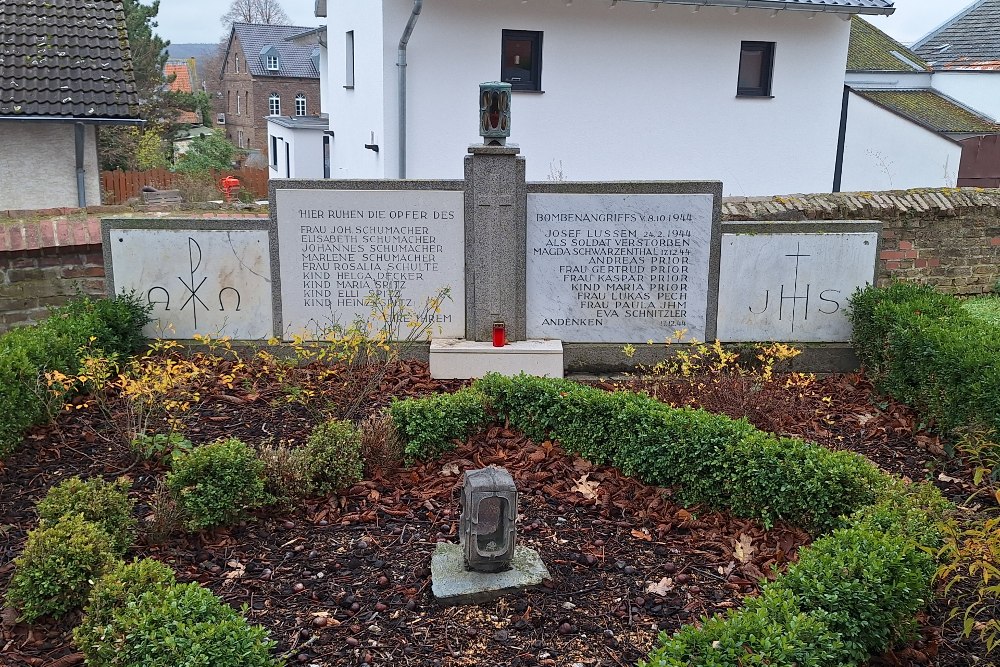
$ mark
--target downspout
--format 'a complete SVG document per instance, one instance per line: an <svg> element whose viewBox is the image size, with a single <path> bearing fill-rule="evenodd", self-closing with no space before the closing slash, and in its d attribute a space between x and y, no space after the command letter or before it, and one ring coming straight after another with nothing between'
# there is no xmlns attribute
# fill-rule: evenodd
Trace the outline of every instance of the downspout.
<svg viewBox="0 0 1000 667"><path fill-rule="evenodd" d="M840 124L839 130L837 150L835 160L835 168L832 192L837 193L841 191L844 158L848 120L849 102L851 89L845 85L843 93Z"/></svg>
<svg viewBox="0 0 1000 667"><path fill-rule="evenodd" d="M398 72L398 158L399 164L398 171L400 180L406 178L406 148L407 144L406 131L406 71L407 63L406 59L408 42L422 9L423 0L414 0L411 13L399 42L397 62Z"/></svg>
<svg viewBox="0 0 1000 667"><path fill-rule="evenodd" d="M86 187L84 162L85 146L85 125L78 122L74 124L75 134L75 148L76 170L78 197L78 208L86 208Z"/></svg>

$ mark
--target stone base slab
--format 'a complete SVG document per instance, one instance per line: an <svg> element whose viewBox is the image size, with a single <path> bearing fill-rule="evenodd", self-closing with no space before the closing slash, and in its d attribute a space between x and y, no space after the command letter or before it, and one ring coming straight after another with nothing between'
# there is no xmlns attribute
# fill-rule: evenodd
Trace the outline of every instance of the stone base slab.
<svg viewBox="0 0 1000 667"><path fill-rule="evenodd" d="M468 379L480 377L491 371L505 375L516 375L523 372L530 375L553 377L564 377L562 341L556 340L529 340L514 342L502 347L493 347L491 342L480 342L461 339L436 339L431 342L429 360L432 377L436 379Z"/></svg>
<svg viewBox="0 0 1000 667"><path fill-rule="evenodd" d="M549 573L536 550L516 545L511 570L498 573L484 573L465 570L462 545L442 542L437 544L431 560L432 593L439 602L449 605L483 603L515 591L538 585L545 579L550 578Z"/></svg>

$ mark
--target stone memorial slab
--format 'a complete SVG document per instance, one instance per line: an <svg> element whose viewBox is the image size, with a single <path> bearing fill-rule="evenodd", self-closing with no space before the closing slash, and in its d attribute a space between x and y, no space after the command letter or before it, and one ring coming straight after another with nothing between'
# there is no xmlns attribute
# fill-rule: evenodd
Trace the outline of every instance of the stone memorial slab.
<svg viewBox="0 0 1000 667"><path fill-rule="evenodd" d="M872 283L875 273L878 232L860 233L771 233L723 234L718 317L718 338L723 341L845 342L850 340L852 328L846 314L849 298L857 288Z"/></svg>
<svg viewBox="0 0 1000 667"><path fill-rule="evenodd" d="M104 241L109 293L134 291L152 306L151 321L143 331L150 337L189 339L195 335L226 336L241 340L268 338L273 335L270 247L267 229L203 229L193 226L203 221L180 221L162 224L188 225L188 228L123 228L124 225L144 223L121 220L105 222Z"/></svg>
<svg viewBox="0 0 1000 667"><path fill-rule="evenodd" d="M386 300L398 301L409 312L432 324L434 337L462 337L465 332L464 234L463 191L440 190L275 189L280 271L282 332L286 340L297 334L314 337L333 324L348 324L358 317L369 319L372 311L366 300L375 293ZM446 287L451 293L438 313L424 312L428 301Z"/></svg>
<svg viewBox="0 0 1000 667"><path fill-rule="evenodd" d="M662 341L683 330L683 339L705 339L709 317L710 267L714 199L712 194L591 194L529 193L527 205L527 332L529 338L557 338L565 341L616 343Z"/></svg>

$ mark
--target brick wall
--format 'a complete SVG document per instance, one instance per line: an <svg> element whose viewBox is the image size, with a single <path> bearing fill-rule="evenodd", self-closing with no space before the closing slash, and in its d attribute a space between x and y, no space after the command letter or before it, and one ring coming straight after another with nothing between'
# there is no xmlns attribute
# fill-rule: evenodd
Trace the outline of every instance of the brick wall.
<svg viewBox="0 0 1000 667"><path fill-rule="evenodd" d="M879 220L883 222L882 245L879 261L879 285L885 285L897 278L933 285L941 291L961 295L972 295L992 291L1000 278L1000 189L961 188L953 189L866 193L846 193L758 198L726 198L723 203L723 219L732 221L755 220L769 221L796 220Z"/></svg>
<svg viewBox="0 0 1000 667"><path fill-rule="evenodd" d="M105 275L100 228L100 215L105 211L87 212L52 211L61 215L22 222L3 222L2 218L16 212L0 210L0 333L16 325L33 323L47 316L50 308L64 304L81 292L97 296L105 295ZM241 213L222 211L210 213L187 213L184 218L267 218L267 213ZM103 207L116 212L122 207Z"/></svg>
<svg viewBox="0 0 1000 667"><path fill-rule="evenodd" d="M0 226L0 333L13 325L34 322L47 316L49 308L64 304L79 292L95 295L104 294L104 266L101 243L99 218L92 217L78 220L50 219L22 224L9 224Z"/></svg>

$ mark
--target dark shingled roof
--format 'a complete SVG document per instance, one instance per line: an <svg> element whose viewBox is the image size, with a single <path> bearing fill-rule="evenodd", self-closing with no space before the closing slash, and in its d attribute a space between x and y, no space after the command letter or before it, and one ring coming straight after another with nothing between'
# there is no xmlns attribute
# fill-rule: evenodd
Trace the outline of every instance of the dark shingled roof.
<svg viewBox="0 0 1000 667"><path fill-rule="evenodd" d="M847 66L847 71L896 71L901 72L930 71L930 67L917 55L865 20L855 16L852 20L852 24Z"/></svg>
<svg viewBox="0 0 1000 667"><path fill-rule="evenodd" d="M34 117L43 116L85 119L138 119L138 104L127 41L123 5L115 0L0 0L0 116Z"/></svg>
<svg viewBox="0 0 1000 667"><path fill-rule="evenodd" d="M917 42L912 48L936 69L975 69L1000 70L1000 0L978 0L944 24Z"/></svg>
<svg viewBox="0 0 1000 667"><path fill-rule="evenodd" d="M311 57L313 50L313 45L303 46L285 40L305 32L315 30L311 27L267 25L235 23L233 28L236 39L240 42L252 76L256 77L281 76L319 79L319 73ZM260 54L270 47L276 48L279 59L279 67L277 71L267 70Z"/></svg>
<svg viewBox="0 0 1000 667"><path fill-rule="evenodd" d="M916 123L934 131L944 133L977 134L1000 134L1000 124L982 116L958 104L953 100L931 90L869 90L852 88L853 92Z"/></svg>

